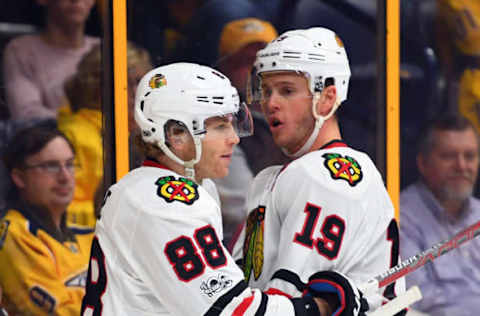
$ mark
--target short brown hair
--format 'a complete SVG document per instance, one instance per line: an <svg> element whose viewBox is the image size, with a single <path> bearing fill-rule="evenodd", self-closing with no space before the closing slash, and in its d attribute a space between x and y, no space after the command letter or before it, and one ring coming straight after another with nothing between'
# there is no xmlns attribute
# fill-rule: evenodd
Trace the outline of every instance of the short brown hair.
<svg viewBox="0 0 480 316"><path fill-rule="evenodd" d="M421 155L425 157L429 155L436 143L436 139L434 133L436 131L464 131L470 129L475 133L478 145L480 150L480 141L479 136L475 128L469 120L463 116L457 113L445 113L429 121L421 132L418 139L417 148L417 154Z"/></svg>
<svg viewBox="0 0 480 316"><path fill-rule="evenodd" d="M23 129L16 133L7 146L3 158L6 167L9 172L15 168L20 168L25 166L25 161L31 156L39 152L53 139L57 137L63 138L68 144L73 153L75 153L73 145L63 133L59 131L54 123L49 121L45 121L36 124L36 125Z"/></svg>
<svg viewBox="0 0 480 316"><path fill-rule="evenodd" d="M135 134L135 144L138 150L147 158L152 158L157 157L161 155L164 155L164 152L156 145L152 143L145 142L142 137L141 134L137 134L136 136Z"/></svg>

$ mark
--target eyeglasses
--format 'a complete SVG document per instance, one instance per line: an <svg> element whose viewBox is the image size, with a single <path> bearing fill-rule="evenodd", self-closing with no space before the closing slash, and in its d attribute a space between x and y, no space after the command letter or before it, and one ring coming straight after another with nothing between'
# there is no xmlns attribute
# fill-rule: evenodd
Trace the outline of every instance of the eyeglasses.
<svg viewBox="0 0 480 316"><path fill-rule="evenodd" d="M40 163L33 165L25 165L24 169L38 169L42 171L52 175L56 175L60 173L60 171L64 168L70 174L74 174L75 170L77 166L73 160L70 160L63 163L59 161L48 161Z"/></svg>

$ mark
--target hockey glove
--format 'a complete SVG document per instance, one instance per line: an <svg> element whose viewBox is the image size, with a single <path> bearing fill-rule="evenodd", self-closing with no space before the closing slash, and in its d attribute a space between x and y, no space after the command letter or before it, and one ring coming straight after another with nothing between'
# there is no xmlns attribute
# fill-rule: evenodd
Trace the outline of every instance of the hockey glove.
<svg viewBox="0 0 480 316"><path fill-rule="evenodd" d="M311 276L303 295L323 298L327 301L334 311L332 316L364 316L366 311L369 309L367 301L363 297L362 293L358 290L351 280L342 274L334 271L324 271L315 273Z"/></svg>

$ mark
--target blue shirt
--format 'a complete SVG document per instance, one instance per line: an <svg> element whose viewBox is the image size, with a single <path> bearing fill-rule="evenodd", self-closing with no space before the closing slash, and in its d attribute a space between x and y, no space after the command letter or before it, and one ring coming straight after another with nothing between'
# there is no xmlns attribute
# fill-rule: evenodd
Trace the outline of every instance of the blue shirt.
<svg viewBox="0 0 480 316"><path fill-rule="evenodd" d="M480 238L469 241L463 245L436 259L433 263L429 263L406 276L407 288L418 284L424 298L412 307L420 311L428 313L433 316L463 316L480 315ZM458 232L476 222L480 219L480 200L470 197L465 204L459 219L452 220L427 187L422 182L418 182L401 191L400 200L400 243L402 260L422 251L441 241L448 239Z"/></svg>

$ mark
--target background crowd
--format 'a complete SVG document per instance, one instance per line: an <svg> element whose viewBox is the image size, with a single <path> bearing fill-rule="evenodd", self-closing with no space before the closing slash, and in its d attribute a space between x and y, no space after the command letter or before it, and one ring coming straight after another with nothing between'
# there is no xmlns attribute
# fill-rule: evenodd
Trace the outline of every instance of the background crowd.
<svg viewBox="0 0 480 316"><path fill-rule="evenodd" d="M67 304L65 316L70 308L80 309L70 290L81 288L81 277L61 282L70 271L83 271L88 262L88 255L78 259L67 259L88 252L82 245L83 238L92 238L91 230L95 225L95 207L103 195L103 109L112 105L102 103L102 49L103 20L108 0L19 0L0 2L0 152L4 158L0 164L0 271L13 271L13 266L19 266L17 277L43 286L19 289L11 286L12 279L0 273L0 285L7 300L11 291L25 291L25 298L17 302L7 301L7 309L21 313L47 314L56 305ZM479 189L477 184L480 120L480 2L466 0L401 0L401 94L400 98L401 120L401 171L400 231L402 257L409 257L480 219ZM382 172L385 164L383 104L377 92L379 74L377 40L377 0L280 0L264 1L242 0L138 0L128 2L128 89L129 131L132 141L137 131L132 113L135 87L142 76L153 67L180 61L186 61L209 65L227 75L238 90L242 101L247 101L246 84L256 52L281 33L289 29L323 26L334 30L343 40L348 52L352 73L348 98L339 110L343 139L350 146L368 153ZM474 241L406 279L408 286L418 284L426 297L414 308L432 315L474 315L480 304L475 298L480 294L480 242ZM228 178L216 180L222 206L225 244L229 245L246 219L245 201L247 189L258 172L267 166L286 163L290 160L274 145L267 125L258 109L252 108L256 135L241 140L234 152ZM143 157L132 148L131 153L132 168L141 163ZM7 234L14 233L26 244L5 242ZM68 252L41 253L46 245ZM29 253L29 243L38 243L39 253ZM34 268L42 280L29 280L30 272ZM33 149L31 142L36 137L43 139ZM35 198L43 189L47 198L40 200ZM28 230L19 229L26 220L31 224ZM83 262L83 267L71 266L79 260ZM52 143L62 149L51 148Z"/></svg>

